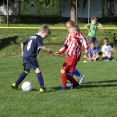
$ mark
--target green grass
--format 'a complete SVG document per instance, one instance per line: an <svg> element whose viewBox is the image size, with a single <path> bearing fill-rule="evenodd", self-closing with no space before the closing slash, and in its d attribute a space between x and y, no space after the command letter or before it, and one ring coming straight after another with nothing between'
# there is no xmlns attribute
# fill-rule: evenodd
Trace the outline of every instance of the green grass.
<svg viewBox="0 0 117 117"><path fill-rule="evenodd" d="M48 26L57 27L64 27L66 22L67 21L62 21L64 22L52 23L54 22L50 23L44 23L46 22L40 23L30 23L32 22L22 23L24 22L19 23L15 22L17 23L9 22L9 26L12 27L38 27L44 24L47 24ZM105 27L112 27L117 26L117 23L115 22L99 22ZM78 24L80 27L84 27L88 22L83 22L79 20L78 23ZM0 23L0 27L7 27L7 23L1 22Z"/></svg>
<svg viewBox="0 0 117 117"><path fill-rule="evenodd" d="M23 29L25 30L21 29L23 30L17 29L1 29L0 32L0 58L3 57L20 57L21 50L20 49L20 43L24 40L28 38L30 36L36 33L37 33L38 30L34 29L33 30L27 29L29 30ZM62 46L65 40L65 36L67 33L67 31L65 30L52 30L52 34L45 39L43 40L45 41L43 41L46 46L49 47L55 52ZM112 30L98 30L97 33L97 39L98 39L100 43L100 47L101 47L103 43L103 39L106 37L110 38L109 39L109 43L112 44L113 42L113 34L108 33ZM86 38L87 36L87 30L81 30L85 36ZM114 56L117 57L116 50L114 50ZM45 56L45 53L41 52L40 56ZM54 54L51 55L47 54L47 56L54 56ZM115 49L117 48L115 47L114 47Z"/></svg>
<svg viewBox="0 0 117 117"><path fill-rule="evenodd" d="M47 93L39 93L39 86L38 81L33 69L23 82L25 81L29 81L33 84L34 90L29 92L22 92L20 83L18 90L12 90L11 85L14 81L15 82L19 75L23 70L21 53L20 46L21 42L37 32L37 30L3 29L0 32L0 88L1 86L0 95L0 117L21 117L19 116L26 117L116 117L117 99L117 83L116 72L117 62L105 62L101 61L101 56L98 62L90 62L84 63L82 62L83 58L83 54L82 53L81 61L78 63L77 68L81 73L85 75L85 79L83 84L77 89L69 90L69 86L67 91L60 91L61 84L60 79L60 71L62 64L65 59L65 55L61 55L60 57L56 57L53 52L50 56L47 52L41 51L38 57L39 64L43 75L46 87L48 91ZM65 40L65 36L67 32L66 30L52 30L52 34L44 40L44 44L49 47L55 52L61 47ZM113 36L108 32L111 30L98 30L97 36L102 46L102 41L104 37L108 37L111 44L113 41ZM114 57L117 58L116 49L116 46L113 54ZM87 35L87 30L81 30L86 37ZM76 76L73 77L77 80Z"/></svg>
<svg viewBox="0 0 117 117"><path fill-rule="evenodd" d="M117 95L116 97L117 92L116 87L117 89L116 67L116 62L103 62L101 61L84 63L81 61L78 63L77 68L81 73L85 75L85 79L83 84L78 88L73 90L69 90L69 86L67 91L59 91L60 87L61 87L60 76L59 72L62 64L65 58L58 57L52 58L46 58L42 57L44 58L38 58L39 63L41 68L45 83L45 85L48 91L47 93L39 93L38 88L39 90L39 88L36 76L33 70L31 70L31 72L26 78L23 82L25 81L29 81L33 84L34 90L29 92L23 92L21 89L21 83L19 86L18 90L12 90L10 86L16 80L18 76L22 71L23 67L22 66L22 59L20 58L1 58L0 61L0 66L1 64L0 71L0 80L1 78L0 84L1 88L0 93L0 116L3 117L21 117L19 116L26 117L77 117L75 116L84 117L116 117L117 99ZM76 75L74 79L77 79Z"/></svg>

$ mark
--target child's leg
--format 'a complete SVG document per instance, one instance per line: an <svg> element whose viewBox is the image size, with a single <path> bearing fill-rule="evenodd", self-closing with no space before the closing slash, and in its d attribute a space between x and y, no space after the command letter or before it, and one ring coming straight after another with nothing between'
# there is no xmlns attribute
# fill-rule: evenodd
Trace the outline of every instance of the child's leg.
<svg viewBox="0 0 117 117"><path fill-rule="evenodd" d="M103 62L104 61L109 60L108 57L102 57Z"/></svg>
<svg viewBox="0 0 117 117"><path fill-rule="evenodd" d="M98 40L95 38L96 39L95 42L95 48L96 46L99 50L100 45Z"/></svg>
<svg viewBox="0 0 117 117"><path fill-rule="evenodd" d="M61 81L62 87L66 87L66 85L67 75L65 70L61 69L61 73L60 78L61 76Z"/></svg>
<svg viewBox="0 0 117 117"><path fill-rule="evenodd" d="M114 61L114 57L112 57L108 59L111 61Z"/></svg>
<svg viewBox="0 0 117 117"><path fill-rule="evenodd" d="M25 70L27 71L22 72L16 82L17 87L23 80L29 72L30 71Z"/></svg>
<svg viewBox="0 0 117 117"><path fill-rule="evenodd" d="M76 69L72 72L74 73L69 73L70 76L76 75L78 77L82 76L81 75L77 69Z"/></svg>
<svg viewBox="0 0 117 117"><path fill-rule="evenodd" d="M35 70L37 77L39 83L41 88L44 88L44 82L43 77L39 68L36 68Z"/></svg>
<svg viewBox="0 0 117 117"><path fill-rule="evenodd" d="M67 74L67 78L71 83L76 84L78 83L72 76L68 75Z"/></svg>
<svg viewBox="0 0 117 117"><path fill-rule="evenodd" d="M72 76L68 75L67 78L69 81L73 83L73 84L70 89L73 89L79 86L79 84Z"/></svg>
<svg viewBox="0 0 117 117"><path fill-rule="evenodd" d="M98 59L99 59L99 55L97 55L92 59L95 61Z"/></svg>
<svg viewBox="0 0 117 117"><path fill-rule="evenodd" d="M41 73L40 71L40 73L36 73L37 77L39 83L41 88L44 88L44 82L43 77Z"/></svg>
<svg viewBox="0 0 117 117"><path fill-rule="evenodd" d="M91 60L88 55L89 54L85 55L84 56L84 60L86 60L90 61Z"/></svg>

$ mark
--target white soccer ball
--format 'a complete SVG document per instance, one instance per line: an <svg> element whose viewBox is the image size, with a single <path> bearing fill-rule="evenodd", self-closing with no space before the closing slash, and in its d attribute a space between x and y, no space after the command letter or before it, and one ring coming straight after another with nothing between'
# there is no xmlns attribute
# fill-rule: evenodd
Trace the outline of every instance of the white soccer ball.
<svg viewBox="0 0 117 117"><path fill-rule="evenodd" d="M22 90L25 91L31 91L33 87L31 83L28 81L27 81L23 83L22 86Z"/></svg>

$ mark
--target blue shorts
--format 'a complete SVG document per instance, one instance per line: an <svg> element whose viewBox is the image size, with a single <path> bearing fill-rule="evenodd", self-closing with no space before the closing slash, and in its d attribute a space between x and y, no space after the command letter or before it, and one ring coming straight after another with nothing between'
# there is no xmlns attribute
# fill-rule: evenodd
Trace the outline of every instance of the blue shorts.
<svg viewBox="0 0 117 117"><path fill-rule="evenodd" d="M39 65L37 61L33 61L31 62L23 63L24 69L25 70L31 71L30 70L30 69L34 69L39 68Z"/></svg>

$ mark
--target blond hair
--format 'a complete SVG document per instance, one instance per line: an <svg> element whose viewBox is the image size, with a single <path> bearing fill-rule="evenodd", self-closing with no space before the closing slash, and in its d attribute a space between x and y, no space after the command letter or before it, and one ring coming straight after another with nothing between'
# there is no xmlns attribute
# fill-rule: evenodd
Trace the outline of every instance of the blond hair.
<svg viewBox="0 0 117 117"><path fill-rule="evenodd" d="M73 26L74 24L75 23L71 20L67 21L65 26L68 25Z"/></svg>
<svg viewBox="0 0 117 117"><path fill-rule="evenodd" d="M79 31L79 26L78 25L74 25L70 27L70 30L75 31Z"/></svg>
<svg viewBox="0 0 117 117"><path fill-rule="evenodd" d="M40 27L39 32L43 32L49 35L51 34L51 30L50 29L47 25L44 25Z"/></svg>

